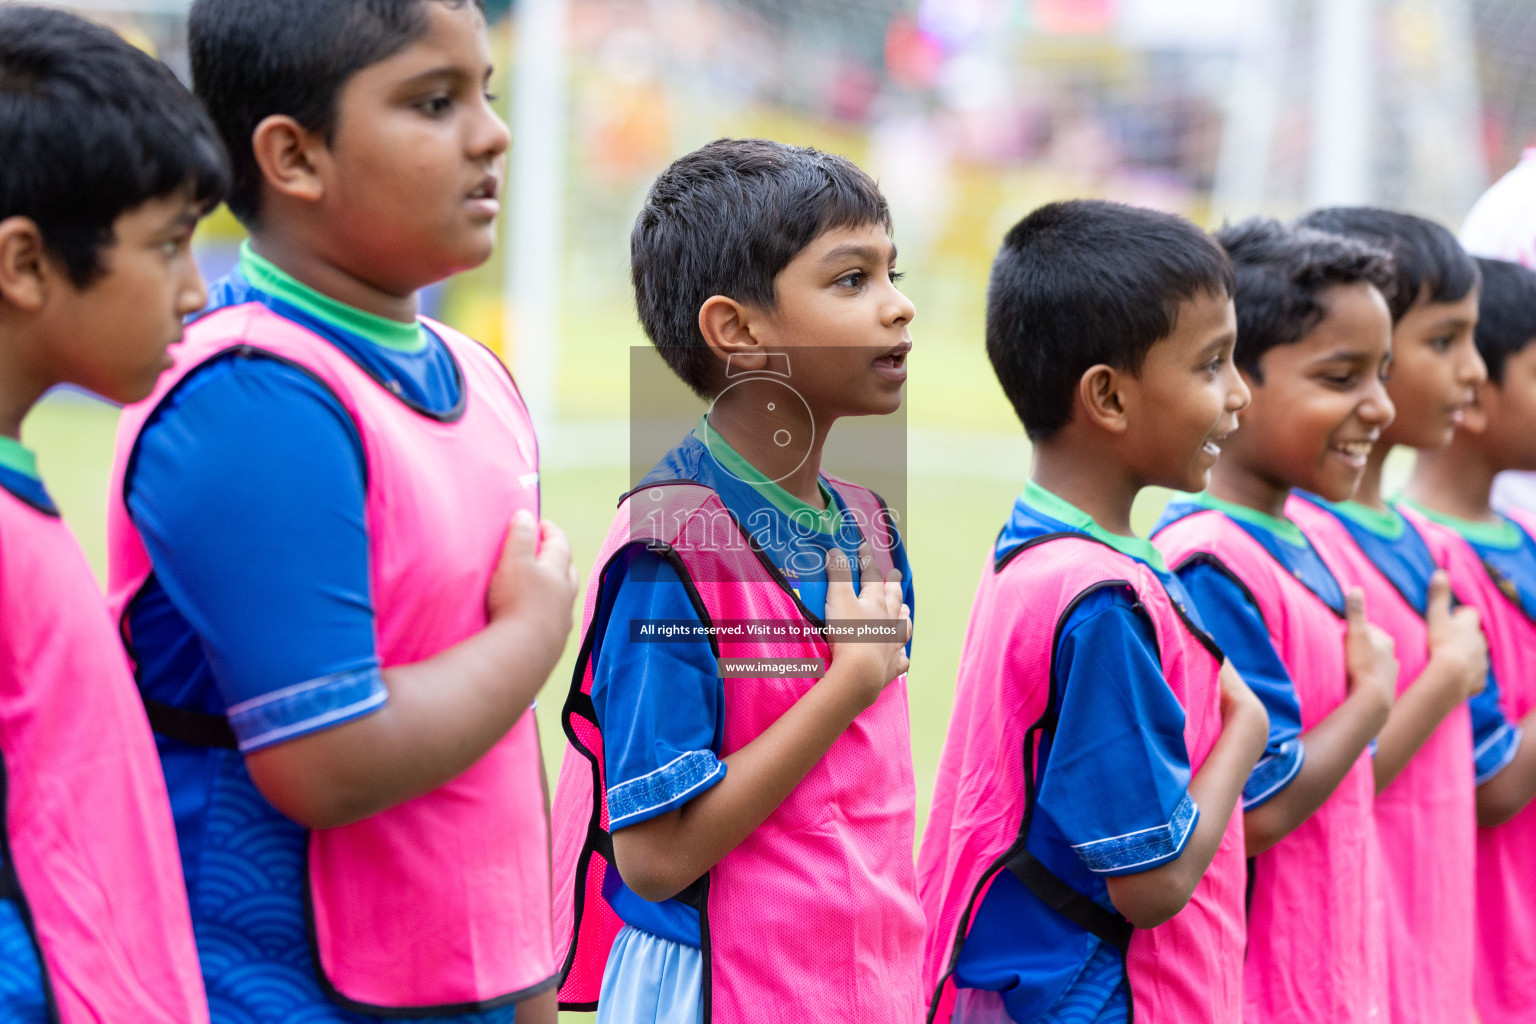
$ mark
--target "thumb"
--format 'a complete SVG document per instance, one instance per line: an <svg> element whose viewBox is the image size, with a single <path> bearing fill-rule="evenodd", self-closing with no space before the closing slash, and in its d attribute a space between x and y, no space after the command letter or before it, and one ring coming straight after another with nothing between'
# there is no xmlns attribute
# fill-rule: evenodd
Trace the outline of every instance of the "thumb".
<svg viewBox="0 0 1536 1024"><path fill-rule="evenodd" d="M1446 618L1450 613L1451 590L1447 575L1444 570L1437 570L1431 578L1428 589L1427 608L1428 616L1434 618Z"/></svg>
<svg viewBox="0 0 1536 1024"><path fill-rule="evenodd" d="M1346 596L1345 605L1346 620L1348 628L1351 632L1366 630L1369 624L1366 616L1365 597L1362 587L1353 587Z"/></svg>
<svg viewBox="0 0 1536 1024"><path fill-rule="evenodd" d="M503 556L530 560L534 558L538 547L538 534L537 525L531 512L525 509L519 509L512 518L504 548Z"/></svg>

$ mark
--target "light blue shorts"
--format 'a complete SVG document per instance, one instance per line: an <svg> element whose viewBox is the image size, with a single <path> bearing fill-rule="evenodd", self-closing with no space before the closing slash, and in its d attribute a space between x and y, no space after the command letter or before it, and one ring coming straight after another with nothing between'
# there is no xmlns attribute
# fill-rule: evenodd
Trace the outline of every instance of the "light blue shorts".
<svg viewBox="0 0 1536 1024"><path fill-rule="evenodd" d="M702 1024L702 955L699 949L662 938L648 932L626 926L616 936L604 973L596 1018L597 1024Z"/></svg>

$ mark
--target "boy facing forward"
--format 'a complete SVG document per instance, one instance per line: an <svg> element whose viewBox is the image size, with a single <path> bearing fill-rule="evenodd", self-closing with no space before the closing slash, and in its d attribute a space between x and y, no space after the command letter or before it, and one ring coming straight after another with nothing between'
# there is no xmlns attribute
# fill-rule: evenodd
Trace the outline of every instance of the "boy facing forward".
<svg viewBox="0 0 1536 1024"><path fill-rule="evenodd" d="M564 715L568 745L556 799L557 934L567 950L561 1005L596 1009L604 1024L737 1024L817 1020L908 1022L919 1016L922 924L911 860L915 801L905 683L912 589L900 538L877 494L819 471L825 435L840 417L893 414L900 404L913 306L896 288L888 206L871 179L844 158L762 140L720 140L678 160L654 183L632 235L632 271L641 321L663 360L711 409L621 503L589 584L581 653ZM790 624L795 633L765 640L704 635L683 643L644 643L642 626L660 619L692 626ZM824 621L880 619L890 638L867 644L821 637ZM818 670L732 668L727 659L820 661Z"/></svg>
<svg viewBox="0 0 1536 1024"><path fill-rule="evenodd" d="M1145 485L1200 489L1249 394L1232 363L1235 332L1232 265L1210 238L1177 216L1103 202L1075 201L1043 206L1011 229L994 263L988 299L987 353L1034 446L1032 477L988 556L964 644L955 705L919 861L920 886L929 925L924 977L932 997L929 1020L976 1023L1229 1021L1241 1019L1245 879L1242 822L1233 809L1265 744L1266 712L1197 623L1182 587L1151 544L1130 531L1131 504Z"/></svg>
<svg viewBox="0 0 1536 1024"><path fill-rule="evenodd" d="M1391 321L1383 291L1393 285L1388 254L1341 237L1254 219L1217 234L1237 270L1238 364L1253 397L1211 474L1209 491L1172 500L1153 538L1193 598L1202 620L1269 712L1270 745L1244 787L1243 807L1250 876L1244 1017L1280 1024L1361 1024L1384 1017L1387 1000L1380 867L1373 808L1374 782L1368 746L1387 719L1395 689L1396 668L1387 634L1368 623L1361 592L1345 590L1283 509L1293 486L1339 501L1351 497L1366 464L1366 453L1394 413L1382 382L1390 357Z"/></svg>
<svg viewBox="0 0 1536 1024"><path fill-rule="evenodd" d="M181 318L200 308L207 294L190 251L192 230L227 187L228 172L215 131L193 99L165 67L105 29L60 11L26 6L0 6L0 265L0 742L0 1020L23 1023L100 1021L193 1024L208 1019L164 784L128 665L90 569L37 472L36 459L19 441L22 418L47 389L67 382L121 403L145 398L171 361L166 348L181 337Z"/></svg>
<svg viewBox="0 0 1536 1024"><path fill-rule="evenodd" d="M525 1024L555 1019L546 813L532 703L568 634L575 581L563 535L548 523L540 530L537 453L529 417L504 366L474 340L416 315L417 291L490 255L507 130L488 101L489 45L479 4L449 0L203 0L191 8L189 38L195 85L232 153L231 209L252 232L235 272L220 282L154 395L123 413L109 517L112 594L162 750L213 1020L233 1024L358 1021L397 1016Z"/></svg>

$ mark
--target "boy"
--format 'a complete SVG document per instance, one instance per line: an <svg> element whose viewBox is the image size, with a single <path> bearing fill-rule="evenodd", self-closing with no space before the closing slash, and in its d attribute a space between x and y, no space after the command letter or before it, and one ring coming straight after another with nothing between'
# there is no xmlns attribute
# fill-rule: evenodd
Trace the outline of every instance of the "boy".
<svg viewBox="0 0 1536 1024"><path fill-rule="evenodd" d="M8 5L0 11L0 209L0 683L0 1020L23 1022L127 1021L181 1024L208 1020L165 788L125 659L86 561L38 476L34 456L18 441L23 418L44 392L61 383L79 385L119 403L142 399L170 362L166 348L181 335L181 318L200 307L207 295L189 247L194 227L227 187L228 171L216 134L197 104L165 67L108 31L57 10Z"/></svg>
<svg viewBox="0 0 1536 1024"><path fill-rule="evenodd" d="M1367 622L1359 588L1347 594L1283 509L1293 487L1342 502L1354 494L1372 442L1394 413L1381 382L1390 356L1391 320L1384 294L1393 284L1389 255L1343 238L1257 219L1224 229L1215 236L1235 264L1238 332L1234 359L1252 395L1202 494L1174 498L1153 537L1183 583L1213 637L1267 707L1270 745L1243 788L1244 827L1250 868L1244 1019L1321 1024L1381 1019L1387 1003L1379 856L1373 818L1374 781L1367 748L1390 711L1397 675L1389 637Z"/></svg>
<svg viewBox="0 0 1536 1024"><path fill-rule="evenodd" d="M123 414L109 518L112 597L161 749L214 1021L355 1021L405 1015L523 1024L554 1019L547 827L531 701L561 653L576 585L564 535L538 522L537 451L526 411L501 363L470 339L415 315L417 289L484 260L491 251L506 130L483 94L491 63L479 4L431 0L206 0L193 6L188 30L195 85L232 154L231 208L251 232L236 272L221 282L153 396Z"/></svg>
<svg viewBox="0 0 1536 1024"><path fill-rule="evenodd" d="M1231 363L1235 334L1232 264L1208 236L1176 216L1095 200L1044 205L1012 228L994 262L988 298L987 347L994 369L1034 445L1033 474L989 555L973 608L929 823L919 855L920 888L929 924L924 977L932 996L928 1019L963 1022L1171 1022L1241 1020L1244 864L1242 822L1233 809L1266 741L1265 710L1194 620L1186 595L1150 543L1131 535L1133 499L1145 485L1200 490L1249 393Z"/></svg>
<svg viewBox="0 0 1536 1024"><path fill-rule="evenodd" d="M1369 451L1354 500L1335 504L1303 493L1291 496L1285 509L1345 588L1361 587L1370 621L1391 635L1398 664L1397 696L1373 754L1376 826L1383 848L1391 1018L1395 1024L1462 1022L1470 1015L1472 950L1474 786L1501 757L1497 742L1475 748L1467 699L1484 688L1488 657L1475 610L1450 607L1449 586L1419 531L1382 499L1383 464L1395 444L1430 450L1445 445L1485 374L1472 340L1477 313L1477 270L1448 230L1421 217L1368 208L1337 208L1310 213L1299 223L1388 250L1394 261L1392 360L1387 392L1398 413Z"/></svg>
<svg viewBox="0 0 1536 1024"><path fill-rule="evenodd" d="M905 685L912 590L904 553L887 509L872 491L820 473L821 445L838 417L893 414L900 404L913 306L896 288L888 206L872 179L842 157L763 140L719 140L678 160L655 181L631 236L632 273L641 322L662 359L711 408L622 502L589 585L582 651L564 713L568 745L556 797L557 932L567 951L561 1005L597 1009L602 1024L711 1024L819 1020L911 1021L919 1016L922 925L911 858L915 799ZM865 644L824 639L817 627L832 621L882 620L886 638ZM646 620L683 623L698 637L681 644L637 642ZM792 626L769 639L726 640L730 624ZM737 659L803 659L822 666L763 669Z"/></svg>
<svg viewBox="0 0 1536 1024"><path fill-rule="evenodd" d="M1482 284L1475 338L1489 375L1448 447L1421 453L1407 491L1412 507L1441 526L1421 526L1440 544L1456 594L1480 613L1499 687L1494 702L1484 695L1473 702L1474 721L1493 719L1479 730L1501 754L1482 775L1477 791L1477 935L1475 981L1476 1008L1483 1024L1512 1024L1536 1018L1536 953L1531 923L1536 917L1527 864L1536 828L1536 812L1528 805L1536 788L1536 745L1521 739L1536 723L1536 618L1536 546L1528 513L1496 514L1489 503L1498 472L1536 468L1536 272L1504 261L1478 259Z"/></svg>

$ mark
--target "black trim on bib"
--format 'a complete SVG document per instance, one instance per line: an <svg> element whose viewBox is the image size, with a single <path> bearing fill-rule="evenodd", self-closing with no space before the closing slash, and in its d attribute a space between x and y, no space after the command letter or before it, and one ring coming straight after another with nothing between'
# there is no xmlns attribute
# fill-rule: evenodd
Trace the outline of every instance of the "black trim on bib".
<svg viewBox="0 0 1536 1024"><path fill-rule="evenodd" d="M525 988L484 1000L426 1006L396 1007L375 1005L352 999L339 992L326 974L321 961L314 912L308 860L308 845L313 833L307 831L303 895L303 901L309 950L313 963L314 974L324 994L336 1005L350 1012L391 1019L423 1019L486 1012L522 1002L556 987L560 981L559 973Z"/></svg>
<svg viewBox="0 0 1536 1024"><path fill-rule="evenodd" d="M571 747L590 763L593 797L587 828L587 839L578 855L573 891L573 917L570 947L557 975L557 984L563 988L573 968L578 949L586 899L588 873L592 856L600 856L616 871L611 834L601 827L601 811L605 797L602 786L602 768L595 753L582 744L571 722L575 717L585 720L601 737L601 730L591 697L581 689L598 632L590 622L578 653L568 693L561 714L561 727ZM609 570L632 546L640 545L668 561L674 567L701 621L707 625L711 622L703 601L680 556L671 545L656 539L636 537L618 547L597 574L597 593L594 598L594 614L601 608ZM698 902L689 902L699 911L703 973L704 1023L710 1022L710 986L712 975L708 952L709 927L707 910L708 872L678 895ZM596 1011L596 1002L559 1002L559 1009L583 1012ZM719 657L717 641L712 630L707 639L714 654Z"/></svg>
<svg viewBox="0 0 1536 1024"><path fill-rule="evenodd" d="M0 752L0 898L14 902L29 938L37 963L48 1024L59 1024L60 1018L52 981L39 939L35 919L16 872L7 823L9 803L9 771L2 752Z"/></svg>
<svg viewBox="0 0 1536 1024"><path fill-rule="evenodd" d="M1134 997L1130 994L1127 957L1134 926L1120 914L1108 910L1075 889L1051 871L1028 851L1026 845L1036 800L1037 781L1034 771L1042 738L1054 732L1058 719L1054 657L1067 621L1082 602L1102 589L1123 587L1135 594L1134 586L1128 580L1106 580L1095 583L1075 596L1061 613L1054 628L1047 677L1050 689L1044 711L1025 733L1022 755L1025 787L1025 807L1015 841L984 872L972 892L959 921L947 965L930 998L927 1024L934 1023L943 989L956 971L973 914L984 890L999 871L1008 869L1045 905L1120 952L1122 978L1127 986L1127 1024L1135 1021ZM1052 539L1084 537L1076 531L1043 535L1012 549L996 560L996 566L1006 566L1020 551ZM1145 608L1138 599L1135 608L1146 616Z"/></svg>
<svg viewBox="0 0 1536 1024"><path fill-rule="evenodd" d="M150 726L154 732L196 747L238 750L238 740L225 715L189 710L148 698L141 693L141 698Z"/></svg>

